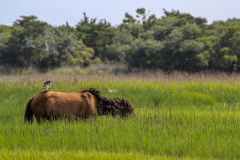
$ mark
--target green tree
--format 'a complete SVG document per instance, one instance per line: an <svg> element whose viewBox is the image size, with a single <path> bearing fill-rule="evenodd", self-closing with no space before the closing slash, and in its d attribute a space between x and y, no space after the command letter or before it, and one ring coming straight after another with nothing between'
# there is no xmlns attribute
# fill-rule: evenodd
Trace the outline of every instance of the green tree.
<svg viewBox="0 0 240 160"><path fill-rule="evenodd" d="M197 26L193 24L189 24L183 25L179 28L176 20L174 20L171 27L172 29L171 31L166 29L165 27L166 33L167 34L161 35L161 39L164 44L163 55L165 64L163 69L166 70L183 70L194 71L198 70L198 67L196 61L199 61L199 56L196 56L201 53L205 45L201 42L195 41L198 36L200 32L200 30ZM160 28L163 28L164 30L164 26ZM161 27L156 28L158 29ZM158 30L156 31L159 32Z"/></svg>
<svg viewBox="0 0 240 160"><path fill-rule="evenodd" d="M88 47L93 48L95 52L95 54L93 58L97 58L106 59L105 51L106 49L106 45L108 45L112 43L112 39L113 33L111 26L112 25L105 20L100 20L98 23L96 18L90 19L86 15L86 13L84 13L84 19L79 22L76 26L77 33L78 37L78 40L82 40L84 44Z"/></svg>
<svg viewBox="0 0 240 160"><path fill-rule="evenodd" d="M81 40L77 41L76 41L67 47L68 52L69 54L67 58L68 59L67 64L70 65L87 66L88 66L93 63L94 63L94 60L92 59L94 55L94 50L91 48L86 47ZM95 58L95 62L97 61Z"/></svg>
<svg viewBox="0 0 240 160"><path fill-rule="evenodd" d="M33 50L33 55L34 55L32 60L39 70L44 71L45 71L52 68L60 67L63 65L72 65L87 66L91 64L93 60L94 52L95 51L91 48L86 47L81 40L77 40L77 37L73 31L71 27L62 25L63 26L53 28L46 30L43 34L39 34L38 38L32 39L31 39L27 37L25 38L26 44L23 48L32 48ZM95 58L95 62L97 62L96 60Z"/></svg>
<svg viewBox="0 0 240 160"><path fill-rule="evenodd" d="M201 69L216 70L214 71L218 70L219 62L219 58L218 51L220 47L220 37L219 37L212 35L211 36L207 36L199 37L198 36L197 41L202 42L204 44L204 48L202 52L197 55L198 59L197 63L198 67L203 68Z"/></svg>
<svg viewBox="0 0 240 160"><path fill-rule="evenodd" d="M223 70L228 71L234 71L235 64L238 60L238 57L234 54L233 54L231 49L228 47L224 47L222 48L221 48L220 52L222 56L221 60L220 61L220 66Z"/></svg>
<svg viewBox="0 0 240 160"><path fill-rule="evenodd" d="M136 39L129 31L129 30L123 27L118 27L115 31L113 39L113 43L109 45L106 46L106 56L109 61L111 61L123 63L127 64L126 60L126 57L128 52L131 48L131 47L130 43Z"/></svg>
<svg viewBox="0 0 240 160"><path fill-rule="evenodd" d="M45 22L39 21L36 16L21 16L21 19L15 21L14 25L12 27L12 35L10 39L9 40L9 48L8 53L11 53L11 55L6 57L6 61L11 65L14 66L27 67L31 66L31 61L33 57L32 50L33 52L33 47L26 48L24 47L26 43L26 41L25 43L26 38L33 39L38 38L38 35L43 33L49 25Z"/></svg>
<svg viewBox="0 0 240 160"><path fill-rule="evenodd" d="M234 24L226 27L226 32L222 38L221 45L221 49L220 51L222 59L221 60L221 66L224 70L233 71L238 71L240 68L240 62L238 62L238 60L240 57L240 20L238 21L234 20L236 21L235 23L239 22L238 23L238 25ZM230 24L232 24L231 22Z"/></svg>
<svg viewBox="0 0 240 160"><path fill-rule="evenodd" d="M4 63L6 64L7 63L6 58L8 53L7 52L7 51L9 47L8 45L10 37L11 37L11 27L3 25L0 25L0 64L4 64Z"/></svg>
<svg viewBox="0 0 240 160"><path fill-rule="evenodd" d="M142 39L137 39L130 44L130 49L127 54L126 59L126 60L128 63L130 68L141 68L146 69L146 68L150 69L154 69L163 67L162 58L161 53L162 55L162 51L163 45L161 42L151 39L146 40Z"/></svg>
<svg viewBox="0 0 240 160"><path fill-rule="evenodd" d="M133 24L141 24L144 29L147 30L151 28L154 24L156 19L157 19L155 15L153 14L149 15L150 13L150 12L149 10L147 14L145 8L139 8L136 10L136 14L137 13L135 17L136 17L136 18L128 13L125 13L125 19L123 19L123 24L130 24L128 25Z"/></svg>
<svg viewBox="0 0 240 160"><path fill-rule="evenodd" d="M125 19L123 19L123 23L125 24L129 24L134 23L137 21L133 16L128 13L125 13Z"/></svg>
<svg viewBox="0 0 240 160"><path fill-rule="evenodd" d="M164 11L165 16L159 19L153 18L153 23L147 27L143 26L148 22L151 21L148 17L144 8L140 8L136 10L137 14L136 18L133 18L133 16L127 14L126 18L125 23L119 26L119 28L124 28L133 37L131 42L125 43L122 45L115 45L115 41L111 48L111 52L116 54L125 56L125 62L128 62L129 67L154 68L159 68L165 70L181 70L196 71L200 69L208 60L209 56L205 54L204 49L204 43L200 41L197 41L197 39L201 33L201 29L206 25L206 19L197 17L199 18L194 17L189 14L181 13L179 11L175 11L169 12L165 10ZM122 34L127 36L130 37L128 34ZM117 50L114 52L114 48Z"/></svg>
<svg viewBox="0 0 240 160"><path fill-rule="evenodd" d="M187 13L182 13L178 10L174 10L174 9L170 12L163 8L164 14L163 18L174 17L178 18L179 19L180 19L178 26L179 24L179 26L184 25L188 23L192 24L196 24L197 26L201 28L202 27L206 25L207 23L207 22L206 18L197 17L193 17L191 14Z"/></svg>

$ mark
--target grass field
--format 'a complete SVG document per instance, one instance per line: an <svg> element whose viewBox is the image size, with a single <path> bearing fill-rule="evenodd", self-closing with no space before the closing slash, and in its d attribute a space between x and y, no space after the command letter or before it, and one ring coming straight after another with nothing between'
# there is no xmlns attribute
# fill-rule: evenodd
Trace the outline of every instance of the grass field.
<svg viewBox="0 0 240 160"><path fill-rule="evenodd" d="M174 73L170 75L166 75L162 73L153 73L143 72L143 73L123 75L109 75L105 74L95 75L84 75L42 74L10 76L0 76L0 159L118 159L240 159L240 154L239 150L240 146L240 105L239 101L240 93L240 75L236 74L227 75L222 73L216 74L205 74L201 73L192 75L183 73ZM42 86L45 80L52 80L53 86L51 90L62 91L73 91L87 89L91 87L99 89L103 96L124 98L130 101L134 104L137 118L122 119L119 117L114 118L106 116L99 117L95 120L79 121L67 122L63 120L38 124L35 122L31 125L23 123L23 117L27 101L34 95L42 90ZM112 93L108 92L108 87L117 91Z"/></svg>

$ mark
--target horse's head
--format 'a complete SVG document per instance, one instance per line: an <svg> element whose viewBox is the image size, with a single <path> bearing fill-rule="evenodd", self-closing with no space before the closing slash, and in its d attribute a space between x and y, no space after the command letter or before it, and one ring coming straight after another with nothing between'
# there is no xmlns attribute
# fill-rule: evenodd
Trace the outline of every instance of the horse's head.
<svg viewBox="0 0 240 160"><path fill-rule="evenodd" d="M123 99L117 98L108 98L100 95L100 92L92 88L88 89L90 90L85 90L96 96L97 100L98 111L99 115L108 115L110 114L114 116L117 114L120 114L121 117L126 117L130 115L136 116L134 112L134 106L128 101Z"/></svg>
<svg viewBox="0 0 240 160"><path fill-rule="evenodd" d="M135 118L136 115L134 111L134 106L131 104L132 103L126 100L122 99L121 103L120 107L121 105L120 109L120 113L121 117L134 116Z"/></svg>

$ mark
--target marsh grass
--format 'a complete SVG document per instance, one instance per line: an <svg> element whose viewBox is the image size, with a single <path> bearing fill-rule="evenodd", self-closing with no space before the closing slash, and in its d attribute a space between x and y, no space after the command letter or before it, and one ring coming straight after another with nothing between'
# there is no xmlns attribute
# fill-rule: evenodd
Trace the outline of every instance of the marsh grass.
<svg viewBox="0 0 240 160"><path fill-rule="evenodd" d="M142 75L126 75L122 76L110 75L80 76L48 75L18 76L20 77L8 76L4 76L0 78L1 83L0 94L0 159L18 159L25 158L30 159L36 157L44 159L51 159L47 156L58 154L62 157L68 156L74 158L83 156L88 157L100 156L105 159L115 158L115 153L119 159L133 159L141 157L141 159L175 159L179 158L192 159L240 159L239 149L240 118L239 100L240 94L240 83L236 80L240 77L236 74L231 77L216 80L219 75L212 75L201 79L187 76L187 79L179 78L172 78L168 81L163 77L157 79L156 74L149 77L150 73L142 73ZM105 116L85 121L70 121L60 120L52 122L44 122L40 124L34 123L31 125L23 123L23 117L27 100L37 93L42 90L43 82L48 79L53 80L53 86L52 90L63 91L72 91L86 89L91 87L99 89L104 96L113 97L118 97L130 100L135 105L137 117L133 118L124 119ZM111 88L117 91L112 93L108 92L107 88ZM183 76L175 73L177 77ZM201 77L201 75L193 75L196 77Z"/></svg>

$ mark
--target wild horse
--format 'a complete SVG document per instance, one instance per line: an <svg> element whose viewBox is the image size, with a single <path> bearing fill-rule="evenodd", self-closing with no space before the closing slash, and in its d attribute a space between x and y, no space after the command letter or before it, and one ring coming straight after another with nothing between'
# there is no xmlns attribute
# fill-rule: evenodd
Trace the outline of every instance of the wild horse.
<svg viewBox="0 0 240 160"><path fill-rule="evenodd" d="M39 93L30 99L27 104L24 118L26 122L33 122L33 117L34 115L38 123L42 120L52 120L56 118L68 118L66 119L77 118L86 119L90 117L94 117L104 115L112 115L114 116L118 114L122 117L126 117L130 115L135 115L134 110L134 106L128 101L123 99L117 98L108 98L101 95L96 89L91 88L88 90L73 92L66 92L44 91Z"/></svg>

